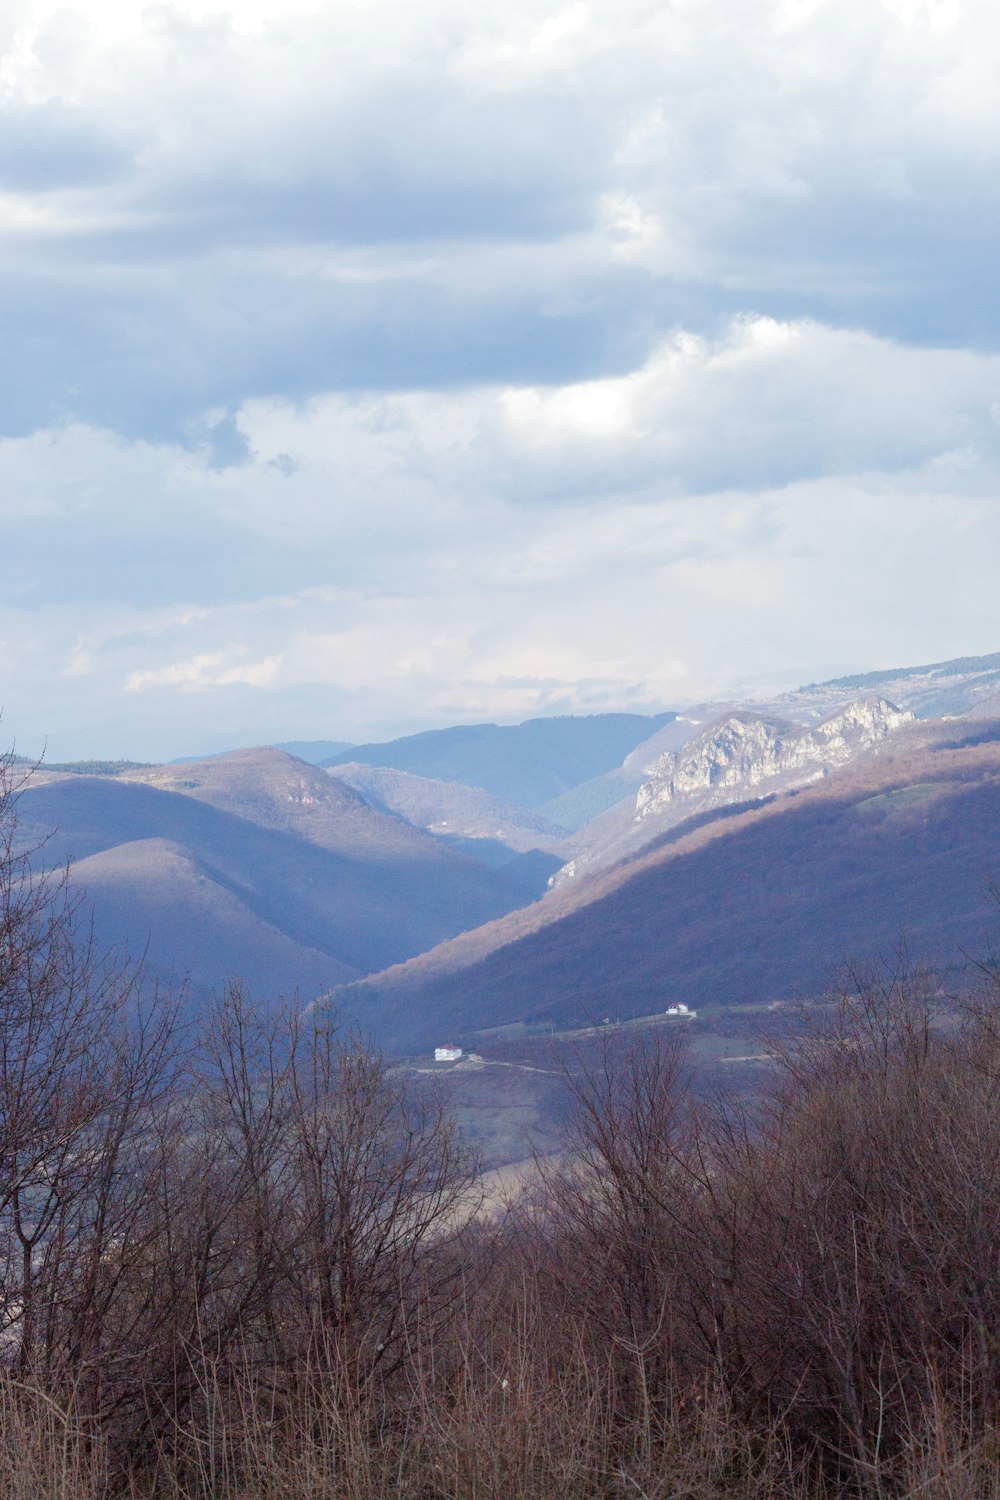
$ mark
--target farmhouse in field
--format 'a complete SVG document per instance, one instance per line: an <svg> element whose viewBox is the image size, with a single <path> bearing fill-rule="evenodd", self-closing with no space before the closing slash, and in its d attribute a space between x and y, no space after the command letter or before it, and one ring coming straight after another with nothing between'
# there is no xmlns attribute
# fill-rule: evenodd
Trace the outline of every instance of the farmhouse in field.
<svg viewBox="0 0 1000 1500"><path fill-rule="evenodd" d="M454 1062L462 1058L463 1048L449 1044L435 1048L434 1061Z"/></svg>

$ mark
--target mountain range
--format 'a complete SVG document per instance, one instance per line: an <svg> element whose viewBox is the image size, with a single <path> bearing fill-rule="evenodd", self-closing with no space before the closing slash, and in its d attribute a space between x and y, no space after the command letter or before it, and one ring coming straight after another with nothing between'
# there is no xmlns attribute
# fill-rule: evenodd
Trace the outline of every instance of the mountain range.
<svg viewBox="0 0 1000 1500"><path fill-rule="evenodd" d="M657 835L687 819L753 796L772 795L808 784L857 759L915 716L876 696L853 700L817 723L807 725L743 709L728 713L701 729L693 719L676 720L669 738L661 734L641 749L648 764L638 791L583 827L570 842L571 857L556 879L563 880L611 863L651 842Z"/></svg>
<svg viewBox="0 0 1000 1500"><path fill-rule="evenodd" d="M49 868L69 864L71 879L92 904L99 939L145 953L148 973L171 983L186 982L195 997L219 986L229 974L244 974L261 994L297 991L311 999L341 980L382 967L523 903L520 886L401 820L372 807L342 782L280 751L262 748L189 764L137 771L113 778L41 772L18 799L19 836Z"/></svg>
<svg viewBox="0 0 1000 1500"><path fill-rule="evenodd" d="M624 757L657 728L674 720L673 711L654 715L619 713L534 719L515 726L480 724L419 733L383 744L354 746L323 762L328 768L349 762L385 767L446 782L463 782L483 789L498 799L533 809L618 766Z"/></svg>
<svg viewBox="0 0 1000 1500"><path fill-rule="evenodd" d="M932 722L901 726L892 741L810 787L771 794L690 817L607 870L561 885L543 900L337 994L336 999L394 1048L417 1050L444 1033L462 1040L515 1023L549 1027L580 1026L608 1015L624 1018L659 1013L678 1001L696 1007L811 999L842 980L845 965L891 961L904 948L946 968L987 952L998 916L990 885L1000 874L1000 721L985 721L965 741Z"/></svg>
<svg viewBox="0 0 1000 1500"><path fill-rule="evenodd" d="M943 967L987 950L994 917L989 883L1000 871L1000 658L999 654L842 678L756 701L699 703L656 715L610 714L449 728L364 747L332 739L244 750L156 767L116 761L38 770L19 801L20 836L51 868L69 864L71 880L92 908L97 939L145 953L149 977L185 985L191 1004L238 972L262 995L297 990L304 1003L330 997L395 1051L423 1051L446 1037L481 1042L499 1028L566 1029L600 1017L657 1015L675 1001L701 1008L778 1002L823 993L846 960L874 961L904 943Z"/></svg>

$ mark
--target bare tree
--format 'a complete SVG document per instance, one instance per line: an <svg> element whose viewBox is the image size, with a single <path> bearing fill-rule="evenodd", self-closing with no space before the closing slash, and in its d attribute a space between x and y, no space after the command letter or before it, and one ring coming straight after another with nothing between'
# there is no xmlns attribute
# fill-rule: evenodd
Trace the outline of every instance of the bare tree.
<svg viewBox="0 0 1000 1500"><path fill-rule="evenodd" d="M375 1369L392 1370L404 1356L409 1315L419 1299L438 1316L446 1315L461 1279L451 1248L478 1204L477 1161L459 1135L437 1091L416 1089L390 1071L376 1049L354 1032L343 1033L333 1013L316 1008L296 1031L289 1069L287 1164L295 1183L293 1222L295 1231L291 1276L301 1317L320 1342L335 1345L360 1383Z"/></svg>

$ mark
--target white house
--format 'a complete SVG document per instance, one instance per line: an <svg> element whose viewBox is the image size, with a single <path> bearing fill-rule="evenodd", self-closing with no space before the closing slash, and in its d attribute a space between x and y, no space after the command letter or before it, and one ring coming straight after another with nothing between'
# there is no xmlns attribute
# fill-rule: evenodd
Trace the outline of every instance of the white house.
<svg viewBox="0 0 1000 1500"><path fill-rule="evenodd" d="M698 1012L691 1010L686 1004L678 1003L667 1008L664 1014L668 1016L685 1017L694 1018Z"/></svg>
<svg viewBox="0 0 1000 1500"><path fill-rule="evenodd" d="M446 1045L435 1048L435 1061L442 1061L453 1062L459 1060L463 1054L463 1048L452 1045Z"/></svg>

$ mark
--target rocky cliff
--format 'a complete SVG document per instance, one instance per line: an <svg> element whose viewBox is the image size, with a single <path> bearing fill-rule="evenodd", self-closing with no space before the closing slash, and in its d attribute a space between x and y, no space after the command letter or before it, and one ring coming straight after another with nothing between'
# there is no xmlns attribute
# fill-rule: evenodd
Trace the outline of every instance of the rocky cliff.
<svg viewBox="0 0 1000 1500"><path fill-rule="evenodd" d="M693 816L713 815L715 810L806 786L873 749L914 716L881 697L872 695L847 703L817 724L807 725L743 709L715 719L676 749L665 751L646 767L647 777L639 789L633 810L617 809L583 830L572 843L574 856L550 882L552 886L607 865L638 850L674 826Z"/></svg>
<svg viewBox="0 0 1000 1500"><path fill-rule="evenodd" d="M872 696L854 701L817 725L809 728L745 712L708 727L677 752L663 754L650 769L650 776L637 793L635 816L637 823L658 814L679 799L696 801L699 807L712 803L723 804L757 794L761 788L771 791L805 785L849 761L887 737L897 726L914 718L880 697Z"/></svg>

